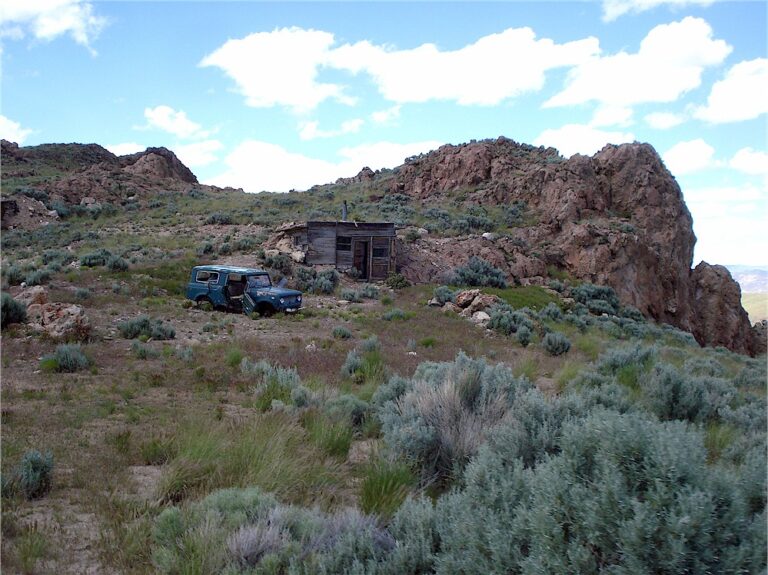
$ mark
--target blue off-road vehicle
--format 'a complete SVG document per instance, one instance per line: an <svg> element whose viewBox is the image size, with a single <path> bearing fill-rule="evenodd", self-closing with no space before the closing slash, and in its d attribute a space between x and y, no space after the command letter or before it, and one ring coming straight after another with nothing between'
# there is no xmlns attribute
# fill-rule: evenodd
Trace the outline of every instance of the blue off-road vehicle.
<svg viewBox="0 0 768 575"><path fill-rule="evenodd" d="M211 265L203 265L193 267L185 296L199 305L207 303L218 309L245 313L249 315L255 312L261 315L270 315L276 312L294 312L300 310L302 303L302 292L272 285L269 274L263 270L231 266Z"/></svg>

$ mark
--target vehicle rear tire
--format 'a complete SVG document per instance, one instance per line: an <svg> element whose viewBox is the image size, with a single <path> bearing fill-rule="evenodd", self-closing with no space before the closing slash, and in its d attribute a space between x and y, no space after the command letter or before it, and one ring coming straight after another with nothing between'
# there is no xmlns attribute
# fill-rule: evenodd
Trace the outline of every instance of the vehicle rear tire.
<svg viewBox="0 0 768 575"><path fill-rule="evenodd" d="M213 310L214 308L212 301L206 296L202 296L196 300L197 308L204 309Z"/></svg>

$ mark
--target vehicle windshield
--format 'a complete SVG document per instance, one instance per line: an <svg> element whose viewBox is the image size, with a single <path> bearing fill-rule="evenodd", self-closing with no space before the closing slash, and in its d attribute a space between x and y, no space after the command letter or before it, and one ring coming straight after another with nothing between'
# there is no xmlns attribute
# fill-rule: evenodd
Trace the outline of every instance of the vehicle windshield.
<svg viewBox="0 0 768 575"><path fill-rule="evenodd" d="M269 275L265 274L261 274L259 275L249 276L247 282L248 280L248 288L256 288L271 287L271 281Z"/></svg>

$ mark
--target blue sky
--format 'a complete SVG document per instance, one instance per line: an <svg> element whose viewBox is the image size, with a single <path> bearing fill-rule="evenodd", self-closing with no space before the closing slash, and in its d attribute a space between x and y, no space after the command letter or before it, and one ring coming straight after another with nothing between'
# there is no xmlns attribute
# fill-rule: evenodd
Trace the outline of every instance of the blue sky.
<svg viewBox="0 0 768 575"><path fill-rule="evenodd" d="M655 146L680 184L693 217L698 241L694 264L703 259L711 263L768 265L768 129L767 2L695 0L606 0L602 2L339 2L335 3L189 2L89 2L74 0L4 0L0 5L1 77L0 136L25 145L55 142L99 143L117 153L131 153L154 145L174 150L203 182L253 191L301 189L355 174L365 165L374 169L399 165L405 157L439 147L503 135L521 142L557 147L565 157L575 153L592 154L607 143L645 141Z"/></svg>

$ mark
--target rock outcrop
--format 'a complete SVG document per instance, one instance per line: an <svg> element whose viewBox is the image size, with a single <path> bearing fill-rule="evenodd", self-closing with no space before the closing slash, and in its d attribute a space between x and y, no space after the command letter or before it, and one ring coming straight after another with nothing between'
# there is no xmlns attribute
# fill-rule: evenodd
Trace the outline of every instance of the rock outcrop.
<svg viewBox="0 0 768 575"><path fill-rule="evenodd" d="M416 197L423 205L436 207L449 201L464 207L479 206L492 210L517 205L522 216L509 234L494 238L480 234L453 238L422 238L412 244L401 243L399 253L402 272L412 281L441 281L450 268L465 263L470 256L482 257L520 283L544 283L550 269L558 269L573 278L613 287L624 304L638 308L645 316L692 332L703 345L723 345L738 352L755 353L754 334L739 300L739 287L730 275L691 270L695 240L691 218L679 186L652 146L645 144L608 145L592 157L576 155L565 161L553 148L536 148L503 138L457 146L444 146L432 153L409 159L395 174L388 191Z"/></svg>
<svg viewBox="0 0 768 575"><path fill-rule="evenodd" d="M52 144L24 147L2 140L3 178L23 178L42 173L55 173L57 177L48 177L30 187L31 191L40 196L46 195L49 205L58 202L75 206L80 205L83 198L90 198L97 204L109 203L119 205L149 197L165 191L183 191L199 183L196 176L167 148L148 148L143 152L119 157L96 144Z"/></svg>

